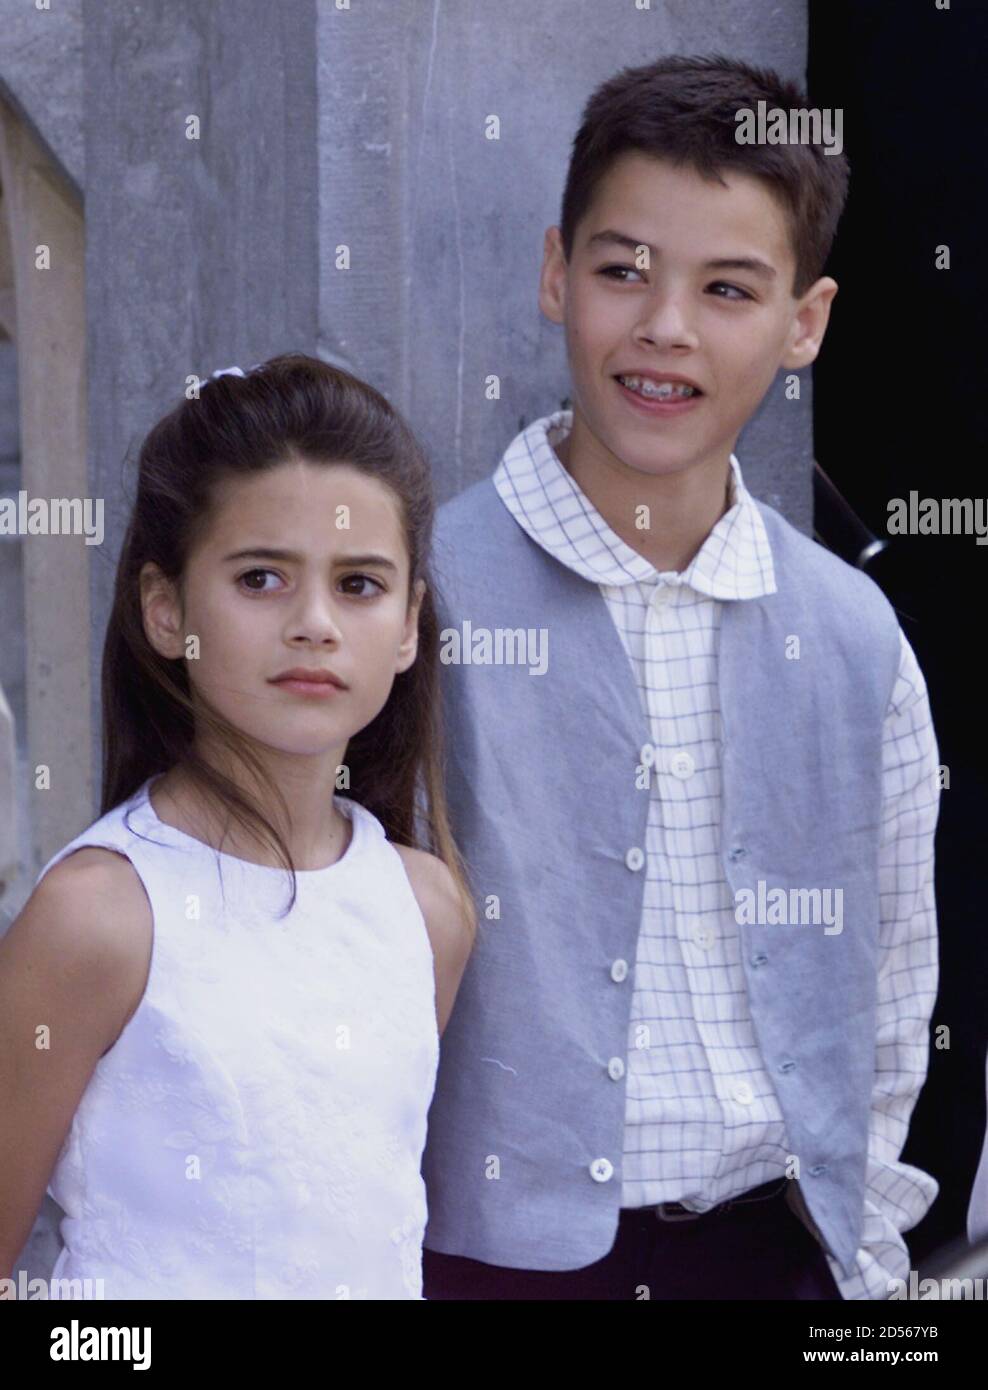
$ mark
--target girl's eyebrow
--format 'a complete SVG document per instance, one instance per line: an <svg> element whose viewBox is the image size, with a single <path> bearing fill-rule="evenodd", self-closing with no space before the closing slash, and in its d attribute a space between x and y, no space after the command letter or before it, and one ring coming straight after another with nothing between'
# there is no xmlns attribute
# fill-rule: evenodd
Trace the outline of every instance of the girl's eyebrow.
<svg viewBox="0 0 988 1390"><path fill-rule="evenodd" d="M257 547L239 550L226 555L222 558L222 563L247 559L259 559L301 564L303 557L296 552L284 549L265 547ZM336 556L333 564L347 566L368 565L382 568L397 572L397 567L394 562L382 555L376 554L351 555Z"/></svg>

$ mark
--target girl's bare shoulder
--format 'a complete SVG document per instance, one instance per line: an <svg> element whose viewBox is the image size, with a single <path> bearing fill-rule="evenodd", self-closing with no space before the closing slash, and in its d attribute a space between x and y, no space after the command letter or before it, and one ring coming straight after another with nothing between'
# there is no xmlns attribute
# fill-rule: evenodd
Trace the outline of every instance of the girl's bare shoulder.
<svg viewBox="0 0 988 1390"><path fill-rule="evenodd" d="M464 916L464 908L454 877L447 864L437 856L426 851L391 842L402 859L408 878L426 923L434 952L469 953L472 936L469 923Z"/></svg>
<svg viewBox="0 0 988 1390"><path fill-rule="evenodd" d="M131 862L120 852L95 846L83 846L52 866L39 882L3 940L8 952L15 951L21 959L28 956L58 971L59 975L96 980L104 990L111 984L126 991L146 969L149 959L154 918L143 883Z"/></svg>
<svg viewBox="0 0 988 1390"><path fill-rule="evenodd" d="M151 916L150 904L140 876L128 857L122 851L87 844L69 854L50 869L36 886L32 898L37 897L46 903L89 915L95 910L114 908L110 916L117 917L129 909Z"/></svg>

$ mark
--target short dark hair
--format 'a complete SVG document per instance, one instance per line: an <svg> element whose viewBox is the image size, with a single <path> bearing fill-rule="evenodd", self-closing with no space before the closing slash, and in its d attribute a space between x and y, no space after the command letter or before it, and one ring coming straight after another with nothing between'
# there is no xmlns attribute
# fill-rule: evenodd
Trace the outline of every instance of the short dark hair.
<svg viewBox="0 0 988 1390"><path fill-rule="evenodd" d="M691 168L704 177L716 179L724 168L760 178L780 201L788 216L796 265L792 294L798 297L823 273L847 194L850 166L844 153L828 154L817 144L739 144L736 114L742 108L757 110L757 102L785 110L806 108L808 100L797 84L785 80L772 70L756 68L722 55L698 56L676 55L640 67L623 69L596 89L587 102L573 145L562 202L560 228L565 257L570 260L576 226L588 211L601 180L620 155L633 151Z"/></svg>

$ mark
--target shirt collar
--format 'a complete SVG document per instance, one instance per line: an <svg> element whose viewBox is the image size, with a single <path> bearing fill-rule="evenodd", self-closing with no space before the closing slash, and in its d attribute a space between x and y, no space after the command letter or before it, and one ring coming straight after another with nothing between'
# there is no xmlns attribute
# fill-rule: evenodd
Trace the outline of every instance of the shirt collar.
<svg viewBox="0 0 988 1390"><path fill-rule="evenodd" d="M661 573L644 557L624 542L609 526L560 461L554 449L572 428L572 410L560 410L527 426L509 445L491 479L509 512L535 542L567 567L596 584L617 585L657 581ZM683 585L716 599L747 599L777 592L771 550L761 514L744 485L739 462L734 454L730 455L729 508L717 522L686 569L680 573L661 572L663 581Z"/></svg>

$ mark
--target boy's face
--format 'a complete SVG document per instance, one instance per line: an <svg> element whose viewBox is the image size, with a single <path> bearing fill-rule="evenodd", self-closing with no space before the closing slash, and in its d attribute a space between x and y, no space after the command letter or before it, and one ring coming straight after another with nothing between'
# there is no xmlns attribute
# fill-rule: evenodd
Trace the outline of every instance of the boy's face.
<svg viewBox="0 0 988 1390"><path fill-rule="evenodd" d="M620 156L601 182L589 210L576 227L570 263L565 262L558 227L547 230L539 302L547 317L564 325L573 387L574 428L571 446L592 450L604 462L652 475L668 475L705 467L716 471L725 466L741 429L755 411L780 368L797 369L815 360L837 284L829 278L818 280L798 301L790 294L796 265L785 212L764 185L753 177L722 170L723 184L636 152ZM616 380L645 373L689 379L702 393L689 398L645 399ZM636 247L650 246L648 268L636 261Z"/></svg>

